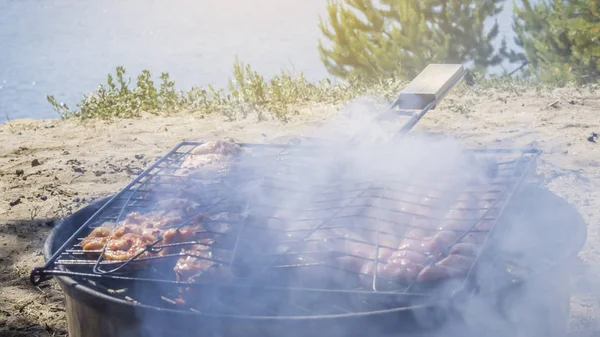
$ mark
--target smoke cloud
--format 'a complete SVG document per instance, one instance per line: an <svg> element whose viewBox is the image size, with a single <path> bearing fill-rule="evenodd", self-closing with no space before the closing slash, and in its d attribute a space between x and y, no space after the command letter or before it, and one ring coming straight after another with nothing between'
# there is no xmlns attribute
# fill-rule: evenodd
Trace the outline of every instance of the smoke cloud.
<svg viewBox="0 0 600 337"><path fill-rule="evenodd" d="M470 279L443 283L418 296L392 295L372 296L351 292L371 285L385 290L388 284L365 276L358 276L367 262L356 263L355 257L346 258L343 267L333 268L327 261L352 247L359 251L361 242L379 242L384 232L408 232L427 213L427 217L444 219L459 193L483 199L496 189L494 174L502 175L502 170L490 173L491 164L503 166L503 158L478 158L451 137L435 137L414 132L400 138L393 137L401 125L396 121L380 124L373 121L379 111L366 98L349 103L340 115L314 131L314 137L324 141L308 142L303 146L282 151L277 158L251 159L238 165L245 171L253 171L254 179L238 191L246 201L247 220L238 245L237 268L231 268L240 282L253 286L226 297L237 306L235 312L241 315L299 316L303 309L305 315L326 315L374 310L390 310L402 305L427 306L410 312L362 321L360 325L350 327L348 321L331 320L326 329L318 331L305 330L291 331L268 325L257 334L296 336L319 333L329 337L402 335L446 337L473 336L558 336L565 333L568 315L569 288L568 279L569 264L583 244L576 228L582 217L561 199L540 188L526 184L507 208L503 217L485 243L486 250L481 254ZM256 286L283 286L281 284L312 291L273 291L257 294ZM401 204L409 205L418 216L408 217L409 223L397 225ZM214 336L229 336L233 327L215 323ZM478 209L468 207L462 212L474 220L483 215ZM473 185L487 187L485 192L465 193ZM317 289L334 289L346 292L331 294ZM414 286L409 292L417 292L420 287Z"/></svg>
<svg viewBox="0 0 600 337"><path fill-rule="evenodd" d="M367 98L349 103L342 113L315 132L314 137L325 140L315 148L303 150L291 150L287 157L287 169L276 168L269 172L281 178L279 188L262 189L258 198L253 194L253 200L272 205L277 209L287 211L269 215L286 219L275 225L290 228L312 228L325 218L343 207L329 222L354 229L340 235L360 240L370 235L356 228L395 217L381 198L402 196L407 197L406 190L427 194L427 189L444 186L449 188L446 193L458 193L475 181L491 190L495 188L489 176L489 161L476 161L458 141L449 137L435 137L414 132L402 138L393 138L402 124L392 120L387 125L373 122L379 112ZM462 289L455 283L448 283L432 292L435 296L417 304L438 305L444 313L445 324L436 327L435 336L551 336L565 332L568 315L568 264L576 254L581 244L569 223L580 221L581 217L570 207L545 190L525 184L490 237L489 248L481 258L471 281L474 291L457 294L457 289ZM293 279L301 283L318 278L311 286L340 287L339 282L348 276L325 270L307 272L293 271ZM440 323L428 312L424 313L417 310L413 316L420 326L428 329ZM298 237L319 237L319 231L304 230ZM310 251L305 246L289 245L282 250ZM379 331L377 326L365 327L364 335ZM369 219L354 219L353 216L365 216ZM309 253L302 257L310 261ZM503 160L499 154L494 160ZM325 297L317 296L321 302Z"/></svg>

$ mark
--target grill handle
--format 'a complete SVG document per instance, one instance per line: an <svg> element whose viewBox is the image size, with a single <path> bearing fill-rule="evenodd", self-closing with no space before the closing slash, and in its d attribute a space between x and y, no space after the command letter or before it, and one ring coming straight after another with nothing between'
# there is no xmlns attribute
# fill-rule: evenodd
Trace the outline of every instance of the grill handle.
<svg viewBox="0 0 600 337"><path fill-rule="evenodd" d="M403 136L413 129L413 128L429 110L433 109L447 94L454 87L470 72L463 67L458 65L439 65L431 64L417 76L414 80L410 82L400 94L396 100L381 113L377 114L369 123L375 123L394 116L410 116L410 118L393 136L394 140ZM356 142L361 135L357 135L352 138L352 142ZM446 66L452 68L443 73ZM419 109L420 107L420 111L416 112L409 111ZM436 74L435 71L441 71L441 74ZM459 68L453 70L452 66Z"/></svg>
<svg viewBox="0 0 600 337"><path fill-rule="evenodd" d="M45 269L44 267L36 267L31 271L30 276L30 283L35 286L37 286L42 283L51 279L53 277L44 273Z"/></svg>
<svg viewBox="0 0 600 337"><path fill-rule="evenodd" d="M447 94L454 87L464 78L468 71L461 66L460 70L457 74L450 77L449 81L445 82L434 96L435 97L417 113L413 114L411 118L406 122L396 134L396 138L404 135L412 129L429 110L433 109ZM407 94L403 91L395 102L387 109L393 111L393 109L404 109L412 107L412 98L416 96L413 94ZM419 80L419 76L423 75L426 70L424 70L417 78L407 86L408 89L415 81Z"/></svg>

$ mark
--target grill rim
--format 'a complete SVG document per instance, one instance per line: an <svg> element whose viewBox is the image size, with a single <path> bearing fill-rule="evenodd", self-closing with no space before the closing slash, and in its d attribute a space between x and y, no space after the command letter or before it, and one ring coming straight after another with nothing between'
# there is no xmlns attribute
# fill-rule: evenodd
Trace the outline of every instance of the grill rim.
<svg viewBox="0 0 600 337"><path fill-rule="evenodd" d="M54 275L66 295L97 308L111 307L111 313L115 309L120 312L134 313L139 310L150 310L150 312L189 317L213 319L230 319L260 322L306 321L325 320L348 320L397 314L405 312L410 312L416 309L427 309L443 303L439 301L420 305L403 306L390 309L339 314L300 316L268 316L232 315L204 312L198 312L178 310L158 307L141 303L134 303L111 296L84 284L69 276ZM569 205L572 233L571 242L564 247L565 253L546 268L541 268L528 277L514 282L509 285L492 290L496 293L516 288L526 283L531 279L546 273L550 270L561 266L577 257L587 239L587 225L581 214L570 204L564 199L545 188L532 184L526 184L515 193L519 194L528 189L532 189L532 193L539 191L549 194ZM43 251L44 259L47 260L53 255L55 248L58 249L62 243L57 241L60 232L71 223L73 227L78 223L84 224L86 218L88 218L110 200L114 196L110 196L93 203L79 210L61 221L52 229L45 242ZM70 233L66 233L67 239Z"/></svg>

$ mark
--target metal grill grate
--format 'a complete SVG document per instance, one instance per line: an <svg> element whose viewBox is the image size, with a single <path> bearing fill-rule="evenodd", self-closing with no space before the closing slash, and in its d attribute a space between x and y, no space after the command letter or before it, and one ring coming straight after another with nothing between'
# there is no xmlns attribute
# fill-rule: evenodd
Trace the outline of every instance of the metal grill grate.
<svg viewBox="0 0 600 337"><path fill-rule="evenodd" d="M482 248L486 246L491 232L509 200L529 172L539 154L538 150L469 150L474 157L491 157L496 161L497 172L494 179L481 188L468 187L458 193L453 185L443 184L449 176L440 176L438 181L396 181L382 177L381 181L362 182L340 178L334 184L320 185L298 184L294 176L296 172L310 170L311 160L290 160L291 153L295 152L294 158L310 158L299 154L311 154L310 146L292 149L286 146L239 144L252 154L231 171L183 178L174 174L189 151L201 143L185 142L180 144L112 198L97 212L49 259L44 267L33 270L32 279L36 284L53 275L64 275L82 279L115 297L146 304L195 311L209 308L212 313L248 315L297 315L344 314L360 311L381 310L384 297L388 307L398 307L400 303L428 295L427 286L410 282L393 284L378 273L378 267L387 262L377 258L383 250L397 249L383 242L405 239L412 229L436 232L438 224L463 224L456 238L438 255L429 260L429 264L439 261L451 247L471 234L483 237ZM177 252L158 254L172 248L185 248L200 244L196 241L166 244L159 238L134 257L122 262L106 260L105 247L97 251L82 251L80 241L94 229L106 223L117 224L132 212L145 212L161 198L192 198L197 204L189 215L169 227L181 228L192 223L199 212L214 216L226 211L241 214L238 220L209 220L205 230L206 237L213 238L217 243L199 243L210 246L215 253L209 257ZM172 263L185 256L194 259L205 259L228 268L231 273L225 283L217 284L208 281L178 281L172 270ZM193 287L203 301L183 306L172 300L186 287ZM282 194L268 192L286 189L286 195L296 198L308 195L296 208L285 208L278 198ZM371 272L347 266L371 264ZM472 272L460 279L463 286L467 285ZM324 295L335 297L336 301L317 300ZM230 229L226 232L210 229L223 225ZM463 201L468 206L461 209L452 208ZM464 215L457 218L445 216L457 212ZM283 295L287 299L284 308L279 301ZM306 275L328 276L306 279ZM260 186L260 197L256 191L256 186ZM226 292L214 290L228 287ZM253 296L261 296L260 300L252 300ZM164 267L164 263L171 264L171 269ZM484 230L477 226L486 223ZM147 257L141 257L146 253L154 253ZM462 195L472 199L461 200ZM340 258L349 263L340 264ZM337 283L331 279L346 280Z"/></svg>

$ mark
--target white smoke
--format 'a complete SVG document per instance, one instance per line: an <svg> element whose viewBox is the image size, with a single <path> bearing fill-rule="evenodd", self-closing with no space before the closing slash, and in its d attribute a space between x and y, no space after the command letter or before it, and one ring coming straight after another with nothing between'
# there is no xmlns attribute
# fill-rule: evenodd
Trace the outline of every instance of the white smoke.
<svg viewBox="0 0 600 337"><path fill-rule="evenodd" d="M519 199L520 207L509 208L503 224L501 241L495 242L494 251L476 272L475 284L480 288L481 294L469 294L449 307L452 316L435 336L537 336L565 332L568 306L568 270L550 269L536 277L534 271L527 271L563 261L567 244L561 238L575 239L568 232L547 225L561 221L566 223L580 219L571 209L549 197L544 197L544 191L530 189ZM341 199L349 200L356 195L342 187L344 180L366 184L378 182L390 190L400 188L384 182L429 182L433 185L440 183L461 187L465 180L474 177L484 181L485 168L471 161L461 144L450 137L436 138L414 132L402 138L394 138L401 125L401 121L392 121L385 125L373 122L379 112L366 98L349 103L340 115L315 131L315 137L325 141L315 149L293 152L287 160L291 162L303 162L302 168L292 168L288 173L294 177L294 187L303 187L303 193L271 191L270 200L279 200L279 206L286 209L307 209L326 192L336 191ZM498 260L494 254L513 258L512 271L500 275L484 263L510 263ZM527 282L508 291L500 292L494 287L506 287L524 273ZM433 318L416 312L416 320L425 327L437 324ZM453 297L456 286L438 290L439 301ZM306 212L287 212L290 218L311 218ZM378 326L365 327L363 334L377 335ZM452 172L453 181L439 181ZM378 199L376 192L371 199Z"/></svg>
<svg viewBox="0 0 600 337"><path fill-rule="evenodd" d="M459 142L449 137L432 137L414 132L400 138L394 138L403 120L391 120L386 124L375 123L374 119L381 110L374 108L367 98L349 103L343 112L314 132L314 137L323 141L290 150L283 162L253 160L249 165L255 170L264 172L270 178L256 181L239 192L248 196L251 216L272 218L264 221L264 227L293 226L300 230L292 240L308 235L308 230L332 214L332 209L338 209L352 202L355 207L348 207L335 216L346 218L330 220L339 225L364 225L351 217L358 212L368 212L376 220L393 216L391 212L377 211L376 207L383 194L409 196L417 190L410 184L422 184L421 190L433 187L450 186L459 190L469 181L486 181L487 167L472 159ZM566 255L564 247L577 246L575 234L560 224L579 221L580 216L570 208L540 189L528 188L518 199L517 206L509 208L498 234L500 239L482 259L481 267L474 272L475 292L458 292L456 282L439 288L426 300L413 303L437 307L439 316L429 311L415 310L412 316L420 328L410 336L454 337L471 336L507 337L526 336L558 336L565 331L568 314L568 264L552 267ZM246 311L258 315L267 306L269 315L285 316L294 312L288 302L318 304L320 308L305 315L326 314L337 302L325 303L333 298L320 293L286 292L265 293L259 296L252 290L239 292L249 303L237 303L241 307L256 308L256 312ZM300 324L298 332L267 326L257 334L296 336L319 333L329 337L364 336L399 336L408 333L404 324L395 322L393 332L382 327L388 323L374 319L351 329L333 319L324 330L314 331ZM272 274L271 278L259 279L261 284L276 283L284 279L296 286L335 286L346 277L331 270L305 268L286 275ZM282 238L249 231L246 235L254 235L244 257L251 265L257 256L275 250L280 252L297 248L293 243L273 248L270 241ZM236 328L232 319L233 326L215 322L209 335L228 336L233 332L240 335L252 335L253 331ZM365 305L364 301L348 295L334 297L344 304ZM371 310L394 307L394 300L368 303ZM510 283L524 275L527 283ZM546 267L542 274L536 275L535 270ZM358 229L355 233L359 238L363 233ZM310 256L304 256L304 262L310 262ZM365 189L376 184L378 189Z"/></svg>

